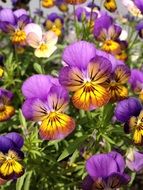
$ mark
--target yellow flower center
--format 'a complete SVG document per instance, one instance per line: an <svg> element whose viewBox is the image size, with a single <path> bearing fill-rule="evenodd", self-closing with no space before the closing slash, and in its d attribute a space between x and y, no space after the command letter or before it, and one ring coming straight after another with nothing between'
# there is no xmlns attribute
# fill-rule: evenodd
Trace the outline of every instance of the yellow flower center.
<svg viewBox="0 0 143 190"><path fill-rule="evenodd" d="M12 34L11 39L12 43L17 44L21 44L25 43L26 38L26 34L25 31L21 30L17 29L19 30L17 30Z"/></svg>
<svg viewBox="0 0 143 190"><path fill-rule="evenodd" d="M14 115L15 111L14 107L9 105L0 105L0 121L6 121L7 120Z"/></svg>
<svg viewBox="0 0 143 190"><path fill-rule="evenodd" d="M117 54L121 52L121 50L120 45L116 42L112 40L109 40L105 41L101 49L109 53Z"/></svg>
<svg viewBox="0 0 143 190"><path fill-rule="evenodd" d="M23 173L24 172L23 167L18 161L20 161L20 159L15 151L10 150L9 149L8 154L4 155L1 151L0 154L0 174L1 174L3 179L10 179L12 178L12 174L13 175L21 176Z"/></svg>
<svg viewBox="0 0 143 190"><path fill-rule="evenodd" d="M54 25L53 24L52 31L58 36L62 35L61 34L61 30L57 27Z"/></svg>
<svg viewBox="0 0 143 190"><path fill-rule="evenodd" d="M48 49L48 48L47 44L43 43L42 43L39 48L40 51L44 51Z"/></svg>

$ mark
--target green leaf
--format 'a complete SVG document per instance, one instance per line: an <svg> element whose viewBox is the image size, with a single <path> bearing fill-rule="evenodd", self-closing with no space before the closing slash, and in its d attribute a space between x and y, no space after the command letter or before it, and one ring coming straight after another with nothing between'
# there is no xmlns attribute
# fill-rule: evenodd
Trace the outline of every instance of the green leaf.
<svg viewBox="0 0 143 190"><path fill-rule="evenodd" d="M22 111L23 110L19 109L19 119L22 126L26 128L27 126L26 121L22 113Z"/></svg>
<svg viewBox="0 0 143 190"><path fill-rule="evenodd" d="M31 171L27 173L27 176L25 180L24 186L24 190L29 190L30 186L31 179L33 171Z"/></svg>
<svg viewBox="0 0 143 190"><path fill-rule="evenodd" d="M86 138L87 140L87 135L85 136L83 136L77 139L73 142L69 144L69 146L65 149L64 150L62 153L59 157L57 161L59 162L60 161L64 159L73 153L82 143Z"/></svg>
<svg viewBox="0 0 143 190"><path fill-rule="evenodd" d="M24 180L26 176L26 172L24 175L17 179L16 186L16 190L22 190L23 184L24 184Z"/></svg>
<svg viewBox="0 0 143 190"><path fill-rule="evenodd" d="M37 64L39 63L34 63L33 68L34 66L35 71L40 74L43 74L43 71L41 65Z"/></svg>
<svg viewBox="0 0 143 190"><path fill-rule="evenodd" d="M106 125L107 127L107 123L108 125L111 120L113 116L114 109L114 105L110 103L108 103L105 107L104 105L103 116L103 125L105 126Z"/></svg>

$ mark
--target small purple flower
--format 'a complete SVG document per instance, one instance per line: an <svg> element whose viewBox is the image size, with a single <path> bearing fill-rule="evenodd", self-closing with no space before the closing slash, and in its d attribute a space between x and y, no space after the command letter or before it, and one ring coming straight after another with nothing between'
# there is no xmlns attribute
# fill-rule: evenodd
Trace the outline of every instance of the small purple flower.
<svg viewBox="0 0 143 190"><path fill-rule="evenodd" d="M31 22L29 16L27 15L27 11L23 9L19 9L15 11L11 11L13 10L6 8L2 8L4 9L0 10L0 27L2 31L10 34L11 42L17 45L25 45L26 43L26 34L24 30L25 26L30 22Z"/></svg>
<svg viewBox="0 0 143 190"><path fill-rule="evenodd" d="M142 14L143 12L143 1L141 0L134 0L135 5L136 5L141 12Z"/></svg>
<svg viewBox="0 0 143 190"><path fill-rule="evenodd" d="M24 142L23 138L19 134L15 132L12 132L5 135L0 135L0 161L1 159L0 166L0 177L5 180L16 179L24 174L24 169L20 162L23 157L24 156L22 151L21 150L22 147Z"/></svg>
<svg viewBox="0 0 143 190"><path fill-rule="evenodd" d="M128 152L128 153L126 157L126 164L129 169L136 172L140 172L143 168L143 152L140 152L134 149L130 149Z"/></svg>
<svg viewBox="0 0 143 190"><path fill-rule="evenodd" d="M76 14L78 21L81 21L85 19L88 21L90 21L91 9L92 8L86 7L78 7L76 10L75 14ZM98 17L99 13L99 11L98 10L94 10L92 14L92 20L94 20Z"/></svg>
<svg viewBox="0 0 143 190"><path fill-rule="evenodd" d="M126 174L124 172L125 167L125 163L123 158L119 153L112 151L114 152L112 152L105 154L100 154L94 155L86 161L86 168L88 175L85 179L83 183L83 190L89 190L96 189L105 190L109 188L115 190L113 189L119 188L123 185L125 185L129 183L130 177Z"/></svg>
<svg viewBox="0 0 143 190"><path fill-rule="evenodd" d="M130 131L132 135L134 143L138 145L142 145L143 143L143 131L142 127L143 123L143 107L141 103L138 99L132 97L118 103L115 110L115 115L118 121L125 124L124 126L125 130L125 132L129 133Z"/></svg>
<svg viewBox="0 0 143 190"><path fill-rule="evenodd" d="M102 15L98 18L95 20L94 29L94 35L96 38L97 39L101 41L110 40L110 39L113 40L117 40L120 35L122 30L120 26L114 24L112 17L110 16L106 13L102 13Z"/></svg>
<svg viewBox="0 0 143 190"><path fill-rule="evenodd" d="M75 127L75 123L73 119L67 115L66 116L65 112L68 106L68 94L66 90L59 84L58 79L48 75L42 75L38 74L40 75L34 75L26 80L23 84L22 88L22 92L26 99L22 107L22 111L24 115L28 120L37 121L40 125L39 134L40 132L40 137L45 140L51 140L62 139L69 135L74 129Z"/></svg>
<svg viewBox="0 0 143 190"><path fill-rule="evenodd" d="M64 21L63 17L56 13L52 13L48 15L44 23L45 28L48 30L52 30L57 36L60 36L62 33L64 29L63 28Z"/></svg>

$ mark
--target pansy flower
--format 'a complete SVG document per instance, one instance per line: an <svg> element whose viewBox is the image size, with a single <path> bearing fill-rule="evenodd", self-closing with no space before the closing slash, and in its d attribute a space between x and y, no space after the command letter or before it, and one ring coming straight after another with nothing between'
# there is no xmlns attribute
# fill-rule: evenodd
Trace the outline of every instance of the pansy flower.
<svg viewBox="0 0 143 190"><path fill-rule="evenodd" d="M21 9L14 11L10 10L12 9L5 8L1 10L0 11L0 27L2 31L10 34L10 38L13 44L18 45L26 45L26 38L25 27L30 21L30 19L28 15L27 14L26 10L22 9Z"/></svg>
<svg viewBox="0 0 143 190"><path fill-rule="evenodd" d="M132 90L136 93L134 94L138 94L139 96L139 98L142 102L143 100L143 72L140 70L136 69L132 69L131 72L131 76L129 82L131 85Z"/></svg>
<svg viewBox="0 0 143 190"><path fill-rule="evenodd" d="M133 140L135 144L139 145L143 144L143 108L141 103L138 99L131 97L130 98L120 101L117 105L115 111L115 115L118 121L121 121L119 122L124 123L124 128L126 133L131 133L133 137Z"/></svg>
<svg viewBox="0 0 143 190"><path fill-rule="evenodd" d="M105 190L109 189L114 190L124 185L127 185L130 179L130 177L126 174L124 172L125 167L125 163L123 158L121 154L118 153L113 151L114 152L112 152L105 154L100 154L94 155L89 158L86 163L86 168L88 175L84 180L83 185L83 190Z"/></svg>
<svg viewBox="0 0 143 190"><path fill-rule="evenodd" d="M44 23L44 25L47 30L51 30L52 31L58 36L60 36L62 33L64 21L63 18L56 13L52 13L48 15Z"/></svg>
<svg viewBox="0 0 143 190"><path fill-rule="evenodd" d="M41 27L39 25L32 23L30 24L28 24L25 28L26 33L27 37L26 38L28 45L36 49L34 53L36 57L47 57L47 58L51 56L57 48L56 45L58 38L56 34L52 31L49 31L43 34Z"/></svg>
<svg viewBox="0 0 143 190"><path fill-rule="evenodd" d="M72 97L72 101L75 107L79 108L77 109L89 110L97 108L107 104L110 98L110 94L109 89L106 85L111 75L112 65L111 67L111 62L107 59L101 56L96 55L96 50L94 45L85 41L80 41L70 45L64 50L63 55L63 60L67 66L61 69L59 79L60 83L64 86L70 91L74 93Z"/></svg>
<svg viewBox="0 0 143 190"><path fill-rule="evenodd" d="M90 7L77 7L76 11L75 12L77 18L79 22L81 22L86 23L89 28L89 25L92 33L94 27L94 23L95 19L99 17L100 16L100 12L96 6L96 5L94 5L95 7L93 9ZM91 16L91 9L92 11L92 19Z"/></svg>
<svg viewBox="0 0 143 190"><path fill-rule="evenodd" d="M139 152L138 150L134 148L130 148L127 153L126 158L126 164L129 169L136 172L140 172L143 168L143 152Z"/></svg>
<svg viewBox="0 0 143 190"><path fill-rule="evenodd" d="M21 163L21 162L23 158L23 153L21 150L22 147L24 142L22 137L17 133L16 132L12 132L5 135L1 135L0 138L0 177L5 180L16 179L21 176L22 176L24 172L24 168Z"/></svg>
<svg viewBox="0 0 143 190"><path fill-rule="evenodd" d="M0 121L5 121L9 119L14 115L15 111L14 107L11 105L11 103L13 96L12 92L9 91L4 89L0 88Z"/></svg>
<svg viewBox="0 0 143 190"><path fill-rule="evenodd" d="M55 3L57 7L58 7L60 11L65 12L67 12L69 10L68 5L65 1L66 0L56 0Z"/></svg>
<svg viewBox="0 0 143 190"><path fill-rule="evenodd" d="M30 120L38 122L40 126L39 131L40 137L45 140L51 140L62 139L69 135L74 129L75 127L75 123L73 119L65 113L66 110L68 106L68 94L66 90L59 84L58 79L47 75L42 75L38 74L40 75L34 75L26 80L23 85L22 88L22 92L26 99L22 107L22 110L25 117Z"/></svg>
<svg viewBox="0 0 143 190"><path fill-rule="evenodd" d="M41 5L46 8L50 8L54 6L55 4L55 0L41 0Z"/></svg>
<svg viewBox="0 0 143 190"><path fill-rule="evenodd" d="M117 7L116 0L104 0L104 6L107 10L111 12L115 12L117 9Z"/></svg>

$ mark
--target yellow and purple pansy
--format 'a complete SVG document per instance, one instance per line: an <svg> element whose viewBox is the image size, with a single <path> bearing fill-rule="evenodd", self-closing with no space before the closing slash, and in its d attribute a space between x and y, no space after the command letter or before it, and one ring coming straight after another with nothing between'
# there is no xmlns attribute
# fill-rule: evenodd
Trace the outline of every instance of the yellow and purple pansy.
<svg viewBox="0 0 143 190"><path fill-rule="evenodd" d="M22 147L24 142L22 136L15 132L12 132L5 135L0 135L0 178L4 180L16 179L24 174L24 168L21 162L24 156L22 151L21 150Z"/></svg>
<svg viewBox="0 0 143 190"><path fill-rule="evenodd" d="M23 84L22 88L22 92L26 100L25 101L22 107L22 110L25 117L30 120L38 122L40 126L39 131L40 137L45 140L53 140L62 139L69 135L74 129L75 127L75 123L73 119L65 113L67 109L69 100L68 99L68 94L66 90L60 85L57 78L53 78L52 76L39 74L40 75L34 75L27 79Z"/></svg>
<svg viewBox="0 0 143 190"><path fill-rule="evenodd" d="M128 184L129 180L130 182L130 177L126 174L124 172L125 167L125 163L123 158L122 155L117 152L113 151L112 152L104 154L97 154L90 157L86 162L86 168L88 175L89 176L86 176L83 182L83 190L108 190L106 189L114 190L121 187L122 186Z"/></svg>
<svg viewBox="0 0 143 190"><path fill-rule="evenodd" d="M130 133L132 134L134 143L138 145L142 145L143 143L143 107L141 103L138 99L131 97L130 98L120 101L117 105L115 111L115 115L118 121L121 121L119 122L124 123L124 129L126 133Z"/></svg>

